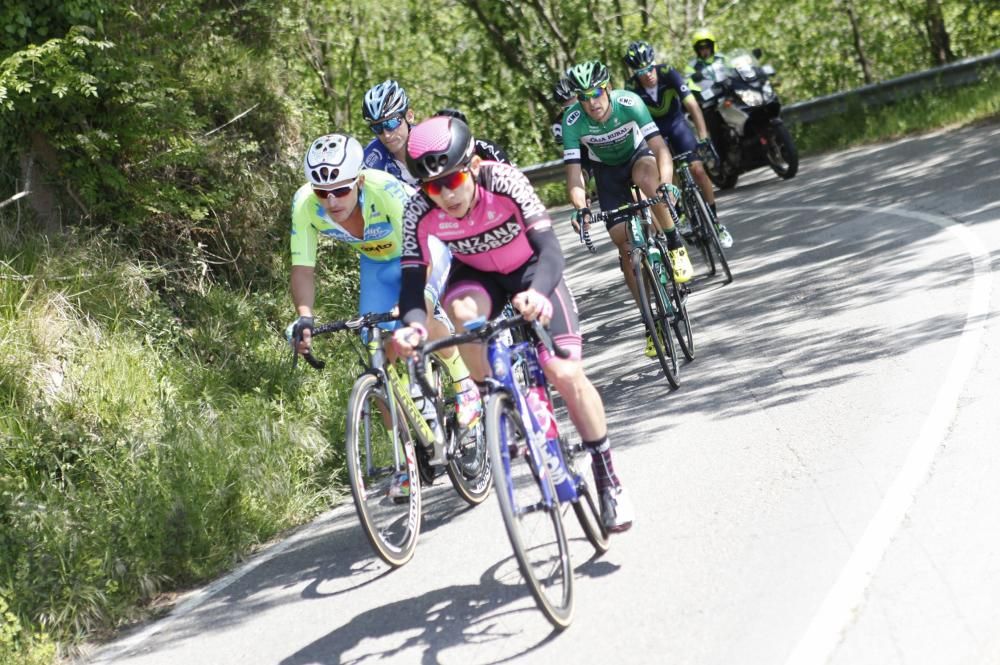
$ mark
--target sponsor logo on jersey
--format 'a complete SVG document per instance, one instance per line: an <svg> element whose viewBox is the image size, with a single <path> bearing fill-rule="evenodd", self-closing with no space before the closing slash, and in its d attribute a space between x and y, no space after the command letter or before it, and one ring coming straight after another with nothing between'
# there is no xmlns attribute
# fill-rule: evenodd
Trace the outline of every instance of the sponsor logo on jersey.
<svg viewBox="0 0 1000 665"><path fill-rule="evenodd" d="M437 227L441 230L457 229L461 226L459 222L455 221L456 222L439 222Z"/></svg>
<svg viewBox="0 0 1000 665"><path fill-rule="evenodd" d="M403 212L403 247L401 257L405 259L413 259L418 260L422 259L417 233L419 222L431 209L432 204L425 195L411 197Z"/></svg>
<svg viewBox="0 0 1000 665"><path fill-rule="evenodd" d="M635 99L629 96L623 95L616 98L616 101L620 104L624 106L631 107L635 107Z"/></svg>
<svg viewBox="0 0 1000 665"><path fill-rule="evenodd" d="M359 248L363 253L373 258L382 257L392 253L396 246L395 242L390 241L386 242L366 242L361 244Z"/></svg>
<svg viewBox="0 0 1000 665"><path fill-rule="evenodd" d="M515 240L522 231L522 226L515 218L511 217L502 225L471 237L450 241L447 244L450 251L455 254L467 255L484 253L502 248Z"/></svg>
<svg viewBox="0 0 1000 665"><path fill-rule="evenodd" d="M369 167L378 168L380 161L380 156L377 151L373 151L364 157L364 164Z"/></svg>
<svg viewBox="0 0 1000 665"><path fill-rule="evenodd" d="M488 189L498 194L505 195L513 199L517 206L523 219L529 219L536 216L545 214L545 208L526 176L517 169L510 166L498 167L489 170Z"/></svg>
<svg viewBox="0 0 1000 665"><path fill-rule="evenodd" d="M364 240L374 240L384 238L388 236L392 233L392 227L390 223L386 222L380 222L376 223L371 223L364 229Z"/></svg>
<svg viewBox="0 0 1000 665"><path fill-rule="evenodd" d="M576 123L579 119L581 115L581 110L575 110L567 116L566 121L566 125L572 125Z"/></svg>
<svg viewBox="0 0 1000 665"><path fill-rule="evenodd" d="M357 238L338 227L320 229L320 234L326 237L332 238L339 241L347 243L356 244L359 242Z"/></svg>
<svg viewBox="0 0 1000 665"><path fill-rule="evenodd" d="M631 135L633 128L633 123L627 123L629 124L604 134L586 136L586 143L598 146L608 145L622 142Z"/></svg>

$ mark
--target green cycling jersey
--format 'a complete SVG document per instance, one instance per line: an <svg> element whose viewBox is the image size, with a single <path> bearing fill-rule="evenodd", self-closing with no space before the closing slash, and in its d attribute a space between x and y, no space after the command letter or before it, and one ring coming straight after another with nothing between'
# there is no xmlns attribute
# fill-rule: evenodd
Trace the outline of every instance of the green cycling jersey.
<svg viewBox="0 0 1000 665"><path fill-rule="evenodd" d="M303 185L294 195L292 204L291 257L293 266L315 267L318 239L320 235L351 245L362 255L374 261L385 262L399 259L402 248L402 215L404 207L414 190L387 172L371 169L363 169L360 173L363 183L360 188L358 203L361 207L364 221L364 230L360 238L353 235L329 216L309 184Z"/></svg>
<svg viewBox="0 0 1000 665"><path fill-rule="evenodd" d="M627 163L641 143L659 132L644 102L634 93L623 90L609 90L608 94L611 108L608 118L602 122L595 121L586 114L578 102L567 108L563 115L562 122L564 153L564 163L579 163L581 146L586 146L593 161L609 165L619 165Z"/></svg>

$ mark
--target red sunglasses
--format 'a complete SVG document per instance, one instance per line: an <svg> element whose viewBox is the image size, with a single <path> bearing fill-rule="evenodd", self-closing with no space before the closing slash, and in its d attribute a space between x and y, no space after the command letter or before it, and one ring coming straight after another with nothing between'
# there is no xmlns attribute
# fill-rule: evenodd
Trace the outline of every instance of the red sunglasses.
<svg viewBox="0 0 1000 665"><path fill-rule="evenodd" d="M442 189L446 188L453 191L465 184L471 175L468 169L463 169L433 180L421 182L421 187L428 195L439 195Z"/></svg>
<svg viewBox="0 0 1000 665"><path fill-rule="evenodd" d="M329 190L320 189L313 186L313 192L321 201L326 200L328 196L332 196L336 198L342 198L348 195L353 191L355 184L353 183L350 185Z"/></svg>

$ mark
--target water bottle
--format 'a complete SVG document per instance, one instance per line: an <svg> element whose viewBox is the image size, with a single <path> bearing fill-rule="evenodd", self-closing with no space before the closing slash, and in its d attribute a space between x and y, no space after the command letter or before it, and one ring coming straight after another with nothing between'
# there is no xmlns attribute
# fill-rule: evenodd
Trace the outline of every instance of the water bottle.
<svg viewBox="0 0 1000 665"><path fill-rule="evenodd" d="M535 417L546 439L558 438L558 431L556 426L556 422L552 408L545 391L541 386L534 386L528 391L527 398L528 405Z"/></svg>
<svg viewBox="0 0 1000 665"><path fill-rule="evenodd" d="M655 243L650 243L648 250L648 255L655 275L663 286L667 286L667 276L662 255L658 247Z"/></svg>
<svg viewBox="0 0 1000 665"><path fill-rule="evenodd" d="M530 389L527 396L528 404L546 438L544 444L540 446L543 457L557 491L557 495L561 501L572 500L576 495L573 481L559 454L560 442L554 414L550 403L543 387L535 386Z"/></svg>

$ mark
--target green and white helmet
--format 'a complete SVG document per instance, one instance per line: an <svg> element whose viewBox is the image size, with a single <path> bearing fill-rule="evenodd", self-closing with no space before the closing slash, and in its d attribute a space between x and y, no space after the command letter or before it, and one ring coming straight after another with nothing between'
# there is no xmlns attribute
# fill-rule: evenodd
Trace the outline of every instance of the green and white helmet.
<svg viewBox="0 0 1000 665"><path fill-rule="evenodd" d="M566 76L573 89L579 92L599 87L608 85L610 81L610 76L608 70L600 61L593 60L573 66L569 69Z"/></svg>

